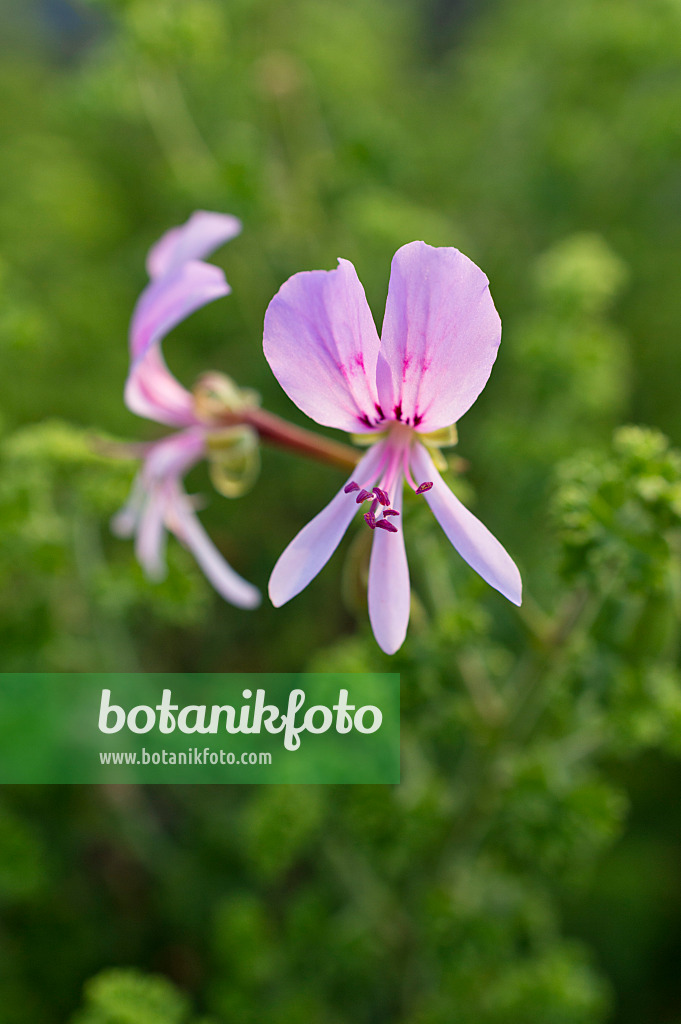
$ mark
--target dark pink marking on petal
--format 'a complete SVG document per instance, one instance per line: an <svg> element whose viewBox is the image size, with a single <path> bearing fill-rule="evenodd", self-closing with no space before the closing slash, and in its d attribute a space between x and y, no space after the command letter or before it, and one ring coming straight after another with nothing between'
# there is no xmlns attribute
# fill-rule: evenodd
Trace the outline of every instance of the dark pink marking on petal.
<svg viewBox="0 0 681 1024"><path fill-rule="evenodd" d="M396 419L400 422L402 415L402 409L401 404L397 404L394 408L393 413Z"/></svg>
<svg viewBox="0 0 681 1024"><path fill-rule="evenodd" d="M381 519L375 523L375 527L380 528L389 532L397 533L398 531L397 527L393 524L385 519Z"/></svg>
<svg viewBox="0 0 681 1024"><path fill-rule="evenodd" d="M379 403L375 403L375 409L380 419L382 420L385 418L384 415L382 408Z"/></svg>

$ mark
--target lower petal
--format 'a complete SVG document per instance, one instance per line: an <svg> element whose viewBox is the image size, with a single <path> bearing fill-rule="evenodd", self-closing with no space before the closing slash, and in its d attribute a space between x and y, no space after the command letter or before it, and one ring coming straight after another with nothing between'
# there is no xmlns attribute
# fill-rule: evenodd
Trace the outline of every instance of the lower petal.
<svg viewBox="0 0 681 1024"><path fill-rule="evenodd" d="M386 654L392 655L401 647L406 635L410 610L410 580L402 528L396 534L378 529L374 531L369 571L368 592L368 602L370 621L377 643ZM400 512L402 505L402 483L401 478L393 496L393 508Z"/></svg>
<svg viewBox="0 0 681 1024"><path fill-rule="evenodd" d="M432 481L434 486L423 495L449 540L466 562L487 582L513 603L520 606L522 600L522 584L519 572L515 564L503 547L490 532L454 495L442 479L425 448L417 443L412 451L411 464L417 482Z"/></svg>
<svg viewBox="0 0 681 1024"><path fill-rule="evenodd" d="M145 573L150 580L157 582L166 576L165 549L166 534L165 525L165 500L160 488L151 488L139 520L135 546L136 556Z"/></svg>
<svg viewBox="0 0 681 1024"><path fill-rule="evenodd" d="M358 509L353 494L346 494L342 489L328 505L298 533L279 558L271 575L268 589L271 600L275 607L279 607L301 592L326 564L342 539ZM364 486L370 482L373 484L385 445L380 442L371 448L359 463L352 476Z"/></svg>
<svg viewBox="0 0 681 1024"><path fill-rule="evenodd" d="M258 606L262 598L258 589L239 576L225 560L206 533L191 506L189 498L179 489L173 500L167 524L192 553L206 577L216 590L230 603L238 607L250 609Z"/></svg>

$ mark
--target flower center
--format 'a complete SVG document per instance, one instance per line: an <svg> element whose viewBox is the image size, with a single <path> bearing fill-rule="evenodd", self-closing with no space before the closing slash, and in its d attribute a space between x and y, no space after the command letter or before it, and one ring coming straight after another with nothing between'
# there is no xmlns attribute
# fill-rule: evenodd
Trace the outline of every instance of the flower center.
<svg viewBox="0 0 681 1024"><path fill-rule="evenodd" d="M414 482L409 467L409 455L414 433L412 429L402 424L393 424L388 438L384 442L379 464L369 481L363 485L352 479L344 488L344 493L355 495L355 501L359 506L370 500L371 505L363 517L367 525L373 530L378 528L394 534L398 532L397 526L390 520L400 515L399 510L391 507L390 493L393 492L402 474L416 494L421 495L433 487L433 481L426 481L418 485ZM380 485L372 486L376 477L380 477Z"/></svg>

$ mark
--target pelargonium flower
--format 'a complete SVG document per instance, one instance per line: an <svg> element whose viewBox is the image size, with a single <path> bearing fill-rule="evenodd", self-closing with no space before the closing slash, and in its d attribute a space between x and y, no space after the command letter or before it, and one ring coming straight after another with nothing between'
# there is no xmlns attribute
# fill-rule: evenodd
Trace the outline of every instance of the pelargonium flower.
<svg viewBox="0 0 681 1024"><path fill-rule="evenodd" d="M231 291L221 269L202 260L241 231L241 223L230 215L198 211L183 225L166 233L148 254L147 269L151 280L136 304L130 327L130 369L125 388L125 402L134 413L180 430L152 444L140 446L145 461L135 481L129 502L113 520L112 527L119 536L136 536L136 555L150 579L161 579L165 573L165 531L170 531L191 551L208 579L228 602L249 609L261 602L258 590L240 577L228 564L206 534L196 515L194 503L184 490L181 480L191 467L206 456L208 447L227 433L212 426L195 395L183 387L167 369L160 346L165 336L191 313Z"/></svg>
<svg viewBox="0 0 681 1024"><path fill-rule="evenodd" d="M451 543L472 568L513 603L521 604L521 579L515 563L484 525L463 506L443 481L427 448L428 435L452 426L468 410L487 383L500 343L501 326L484 273L455 248L435 248L418 241L403 246L393 257L383 328L380 339L354 266L343 259L336 270L301 272L288 279L271 302L265 318L264 353L276 377L296 405L317 423L376 438L341 491L289 544L274 567L268 588L273 605L280 606L302 591L321 570L339 544L359 506L371 503L363 518L373 534L368 583L368 608L374 635L386 654L398 650L406 635L410 606L409 572L400 520L403 480L427 502Z"/></svg>

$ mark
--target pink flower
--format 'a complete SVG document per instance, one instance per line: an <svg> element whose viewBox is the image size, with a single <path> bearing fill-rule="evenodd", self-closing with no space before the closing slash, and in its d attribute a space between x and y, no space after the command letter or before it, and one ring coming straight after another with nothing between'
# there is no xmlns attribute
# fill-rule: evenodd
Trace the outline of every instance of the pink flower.
<svg viewBox="0 0 681 1024"><path fill-rule="evenodd" d="M112 527L119 536L135 536L137 557L150 579L161 579L165 573L165 531L170 531L191 551L208 579L228 602L249 609L260 603L259 591L240 577L227 563L204 531L195 513L193 501L184 491L181 481L191 467L206 456L206 442L212 430L196 411L194 396L175 379L166 366L161 349L162 338L194 311L231 291L221 269L201 260L241 231L241 223L233 216L198 211L183 225L166 233L148 254L147 267L151 280L136 304L130 328L131 365L125 388L125 402L131 410L141 416L181 430L157 442L144 446L144 464L135 481L129 502L113 520Z"/></svg>
<svg viewBox="0 0 681 1024"><path fill-rule="evenodd" d="M369 570L368 602L371 625L379 646L390 655L399 649L406 635L410 605L409 573L400 521L403 481L426 500L451 543L472 568L513 603L521 604L521 580L517 567L499 542L456 498L439 475L427 447L428 435L452 425L469 409L486 384L500 344L501 325L483 272L458 250L414 242L400 248L393 258L382 335L380 339L353 264L341 259L336 270L297 273L285 283L270 304L265 318L264 353L279 383L300 409L320 424L377 437L340 493L290 542L273 569L268 589L274 606L280 606L302 591L324 566L343 537L359 505L372 502L363 519L374 532Z"/></svg>

